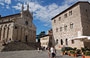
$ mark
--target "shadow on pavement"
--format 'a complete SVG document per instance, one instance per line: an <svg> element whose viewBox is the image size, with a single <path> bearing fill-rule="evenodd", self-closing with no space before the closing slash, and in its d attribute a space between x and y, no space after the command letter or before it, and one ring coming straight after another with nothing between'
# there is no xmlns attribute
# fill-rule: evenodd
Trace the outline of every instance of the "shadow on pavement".
<svg viewBox="0 0 90 58"><path fill-rule="evenodd" d="M56 58L62 58L64 56L60 55L62 56L56 56Z"/></svg>

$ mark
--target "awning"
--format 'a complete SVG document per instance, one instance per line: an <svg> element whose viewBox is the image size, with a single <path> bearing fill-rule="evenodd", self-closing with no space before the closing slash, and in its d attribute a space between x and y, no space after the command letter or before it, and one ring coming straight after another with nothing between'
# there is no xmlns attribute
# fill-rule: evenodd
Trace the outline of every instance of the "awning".
<svg viewBox="0 0 90 58"><path fill-rule="evenodd" d="M78 36L80 37L75 37L70 40L90 40L90 36Z"/></svg>

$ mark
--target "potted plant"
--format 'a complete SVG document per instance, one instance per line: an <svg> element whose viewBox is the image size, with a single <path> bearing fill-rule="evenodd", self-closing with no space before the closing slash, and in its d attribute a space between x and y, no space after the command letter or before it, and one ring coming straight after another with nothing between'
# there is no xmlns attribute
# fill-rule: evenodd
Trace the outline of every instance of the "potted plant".
<svg viewBox="0 0 90 58"><path fill-rule="evenodd" d="M77 55L75 50L70 50L70 55L76 57Z"/></svg>
<svg viewBox="0 0 90 58"><path fill-rule="evenodd" d="M76 51L77 56L78 56L82 55L81 51L82 50L78 49Z"/></svg>
<svg viewBox="0 0 90 58"><path fill-rule="evenodd" d="M67 49L67 53L70 57L71 55L70 54L70 50L73 50L73 48L69 47Z"/></svg>
<svg viewBox="0 0 90 58"><path fill-rule="evenodd" d="M90 51L86 51L85 54L85 58L90 58Z"/></svg>
<svg viewBox="0 0 90 58"><path fill-rule="evenodd" d="M65 48L63 46L61 49L62 55L66 54L65 53Z"/></svg>
<svg viewBox="0 0 90 58"><path fill-rule="evenodd" d="M83 56L84 55L86 50L85 48L81 48L81 52Z"/></svg>
<svg viewBox="0 0 90 58"><path fill-rule="evenodd" d="M70 56L71 56L70 51L69 49L68 54Z"/></svg>

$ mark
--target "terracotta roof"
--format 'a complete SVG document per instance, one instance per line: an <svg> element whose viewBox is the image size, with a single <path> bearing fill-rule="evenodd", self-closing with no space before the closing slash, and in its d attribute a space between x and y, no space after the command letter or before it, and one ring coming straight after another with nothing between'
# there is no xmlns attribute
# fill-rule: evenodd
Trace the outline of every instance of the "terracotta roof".
<svg viewBox="0 0 90 58"><path fill-rule="evenodd" d="M88 1L80 1L74 4L68 8L57 15L50 20L52 20L58 16L72 8L80 3L89 3L90 4Z"/></svg>

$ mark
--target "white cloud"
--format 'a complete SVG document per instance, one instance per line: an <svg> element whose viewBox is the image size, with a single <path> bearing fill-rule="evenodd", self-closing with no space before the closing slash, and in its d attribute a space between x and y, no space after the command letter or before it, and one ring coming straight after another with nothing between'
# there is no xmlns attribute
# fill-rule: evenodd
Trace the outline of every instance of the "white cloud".
<svg viewBox="0 0 90 58"><path fill-rule="evenodd" d="M51 18L58 14L59 13L63 10L67 8L68 6L69 5L64 5L58 6L58 5L54 3L55 4L48 5L50 6L44 6L46 7L40 6L42 7L38 9L40 10L34 12L36 13L33 15L37 17L35 18L37 18L43 22L50 23L51 22Z"/></svg>
<svg viewBox="0 0 90 58"><path fill-rule="evenodd" d="M10 4L11 4L11 0L0 0L0 4L5 4L3 3Z"/></svg>
<svg viewBox="0 0 90 58"><path fill-rule="evenodd" d="M4 2L8 4L11 4L11 0L5 0Z"/></svg>
<svg viewBox="0 0 90 58"><path fill-rule="evenodd" d="M28 2L30 6L30 11L33 11L35 13L33 14L35 18L37 18L39 20L45 23L44 26L49 26L51 24L51 18L60 13L61 11L65 10L67 8L74 3L78 1L90 1L90 0L64 0L64 2L62 3L62 5L59 6L59 5L55 4L55 3L52 3L53 4L47 5L47 6L42 6L42 5L40 5L38 2ZM13 8L15 8L16 10L20 10L21 9L21 3L18 3L16 6L13 6ZM24 3L24 6L26 6L26 4ZM22 0L19 0L19 1L22 1ZM30 0L27 0L25 2ZM26 7L25 8L26 9ZM24 1L24 0L23 1Z"/></svg>
<svg viewBox="0 0 90 58"><path fill-rule="evenodd" d="M89 1L90 3L90 0L77 0L80 1Z"/></svg>
<svg viewBox="0 0 90 58"><path fill-rule="evenodd" d="M0 5L4 6L4 3L1 2Z"/></svg>
<svg viewBox="0 0 90 58"><path fill-rule="evenodd" d="M9 9L10 9L9 5L6 5L6 8Z"/></svg>
<svg viewBox="0 0 90 58"><path fill-rule="evenodd" d="M0 4L2 7L3 8L10 9L11 0L0 0Z"/></svg>
<svg viewBox="0 0 90 58"><path fill-rule="evenodd" d="M49 26L51 23L51 18L53 17L59 13L63 10L67 8L69 6L67 4L63 5L60 6L54 3L52 3L52 4L47 6L43 6L37 3L31 2L29 2L30 7L30 11L33 11L34 12L33 16L34 14L34 17L41 21L45 23L44 27L45 26ZM16 9L16 10L20 10L21 9L21 5L23 4L19 3L15 6L12 7ZM26 4L23 5L26 6ZM26 7L25 8L26 10Z"/></svg>
<svg viewBox="0 0 90 58"><path fill-rule="evenodd" d="M64 0L64 3L68 4L77 2L78 1L89 1L90 3L90 0Z"/></svg>
<svg viewBox="0 0 90 58"><path fill-rule="evenodd" d="M22 3L21 5L21 3L17 3L17 5L15 6L11 6L17 10L21 10Z"/></svg>
<svg viewBox="0 0 90 58"><path fill-rule="evenodd" d="M64 4L68 4L76 2L78 0L64 0Z"/></svg>

